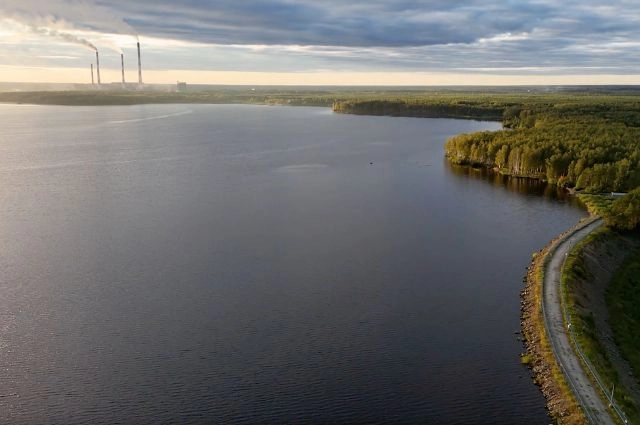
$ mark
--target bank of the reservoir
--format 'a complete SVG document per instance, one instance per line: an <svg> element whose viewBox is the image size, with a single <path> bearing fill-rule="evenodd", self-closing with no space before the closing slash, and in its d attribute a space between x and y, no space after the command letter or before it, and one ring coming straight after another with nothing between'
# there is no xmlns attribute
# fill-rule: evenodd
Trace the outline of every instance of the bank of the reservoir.
<svg viewBox="0 0 640 425"><path fill-rule="evenodd" d="M526 349L522 358L531 368L534 379L546 397L548 410L559 424L584 424L584 408L591 414L605 415L605 405L609 404L611 417L620 418L622 423L636 423L638 419L638 401L640 393L633 369L637 367L638 316L633 306L638 303L637 289L640 242L637 235L620 233L603 226L589 234L576 244L562 261L562 287L556 291L565 294L566 300L547 301L547 310L543 305L543 292L551 267L550 262L556 250L563 242L595 221L590 217L556 238L534 256L525 280L525 288L522 293L522 331ZM558 341L551 343L552 333L547 325L557 322L568 323L572 348L564 347L560 349L564 354L573 351L586 375L591 384L574 384L574 390L585 391L587 386L600 395L581 396L590 403L598 397L608 401L595 411L586 406L578 407L572 388L567 384L565 373L571 373L568 366L559 368L552 345L557 347ZM569 316L564 318L548 317L551 303L561 303Z"/></svg>
<svg viewBox="0 0 640 425"><path fill-rule="evenodd" d="M638 215L640 194L637 188L640 183L639 150L635 142L640 134L640 110L637 99L603 99L603 104L596 104L596 99L584 99L572 102L557 97L553 102L487 106L479 103L465 102L443 104L400 101L376 101L342 102L334 104L334 111L347 113L397 116L479 118L494 119L501 113L503 124L508 130L458 135L448 140L446 146L446 157L454 164L492 169L502 174L539 180L575 191L586 193L629 191L628 195L611 202L599 211L609 225L622 229L632 230L640 221ZM561 242L589 223L585 222L559 236L534 256L526 277L526 286L522 293L522 328L527 350L522 361L531 365L535 380L546 397L548 410L559 424L583 424L586 419L554 356L543 311L541 307L544 274L550 257ZM605 246L600 246L596 250L601 259L609 255L609 271L613 274L631 251L629 246L621 246L612 256ZM601 344L595 335L589 340L592 356L599 359L618 349L613 343ZM604 290L590 305L582 306L581 314L593 318L594 303L604 303ZM633 401L622 392L623 403L635 421L637 415ZM622 381L613 376L608 382L619 385ZM618 334L618 340L634 341L635 336L621 338ZM632 315L630 308L618 307ZM632 329L627 322L626 329Z"/></svg>
<svg viewBox="0 0 640 425"><path fill-rule="evenodd" d="M542 307L544 277L546 268L551 256L560 243L578 230L589 224L593 219L588 219L554 238L549 244L534 254L525 278L525 286L521 294L521 329L526 351L522 356L522 361L530 367L534 381L540 388L547 401L547 407L551 415L558 423L568 425L578 425L586 423L586 418L566 381L555 357L546 327L544 313Z"/></svg>
<svg viewBox="0 0 640 425"><path fill-rule="evenodd" d="M449 161L455 164L492 169L502 174L539 180L560 186L574 192L631 191L629 195L614 202L607 202L605 208L599 212L608 224L623 229L633 229L640 220L637 216L637 187L640 182L639 151L635 141L640 133L640 109L636 99L599 98L603 103L598 105L595 99L569 100L558 97L519 103L485 103L477 101L426 101L378 100L335 102L333 108L335 112L356 114L421 117L449 117L477 119L500 120L508 130L457 135L446 142L446 155ZM523 361L531 366L535 381L540 387L547 400L548 410L559 424L583 424L586 419L554 356L541 304L544 274L550 257L561 242L590 223L592 218L560 235L535 255L525 279L526 285L522 293L522 330L526 345ZM609 260L610 271L616 270L630 251L627 246L617 250ZM606 357L605 348L592 337L593 357ZM629 400L627 406L635 420L633 403ZM600 257L606 257L606 247L600 246ZM604 293L600 293L596 302L604 303ZM593 304L583 308L582 314L588 314ZM612 352L617 348L610 342L607 352ZM620 384L616 378L608 381Z"/></svg>

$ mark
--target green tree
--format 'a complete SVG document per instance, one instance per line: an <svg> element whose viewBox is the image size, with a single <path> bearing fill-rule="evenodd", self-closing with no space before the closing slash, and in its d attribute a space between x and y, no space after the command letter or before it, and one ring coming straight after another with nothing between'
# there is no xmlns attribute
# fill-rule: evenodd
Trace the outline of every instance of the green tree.
<svg viewBox="0 0 640 425"><path fill-rule="evenodd" d="M640 222L640 188L636 188L621 198L616 200L613 202L609 211L603 218L606 224L614 228L622 230L630 230L637 229Z"/></svg>

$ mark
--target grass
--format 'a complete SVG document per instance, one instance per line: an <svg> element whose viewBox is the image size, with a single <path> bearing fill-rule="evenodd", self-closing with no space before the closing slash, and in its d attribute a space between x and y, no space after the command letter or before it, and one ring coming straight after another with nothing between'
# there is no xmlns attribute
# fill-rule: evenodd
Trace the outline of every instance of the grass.
<svg viewBox="0 0 640 425"><path fill-rule="evenodd" d="M532 364L533 360L533 356L530 354L526 353L522 353L520 357L521 363L524 365L528 365Z"/></svg>
<svg viewBox="0 0 640 425"><path fill-rule="evenodd" d="M607 215L612 203L616 199L608 195L588 194L581 194L583 193L577 195L578 199L584 204L590 214L603 217Z"/></svg>
<svg viewBox="0 0 640 425"><path fill-rule="evenodd" d="M640 423L640 412L627 391L621 383L617 371L608 357L606 351L599 338L593 314L580 306L577 294L577 285L579 281L588 284L593 277L588 269L585 259L585 247L592 246L596 249L606 250L605 244L609 238L615 238L615 232L603 227L585 238L572 249L568 256L562 271L561 283L567 309L570 316L575 337L580 349L595 369L607 388L616 387L615 399L627 416L631 423ZM615 292L611 292L608 297L620 307L616 316L609 319L612 329L627 329L635 324L635 332L631 332L622 338L628 351L637 353L640 346L638 330L640 326L640 313L637 307L640 300L640 291L638 286L629 285L628 274L622 274ZM640 260L634 265L639 268L630 267L621 271L640 273ZM628 320L629 311L636 312L635 320ZM636 293L636 299L629 295L634 289ZM637 283L639 274L633 275ZM630 297L628 301L620 298ZM622 350L620 342L616 341Z"/></svg>
<svg viewBox="0 0 640 425"><path fill-rule="evenodd" d="M615 274L607 292L607 303L610 314L610 321L616 342L620 349L622 354L632 367L636 380L640 381L640 254L640 250L636 250Z"/></svg>

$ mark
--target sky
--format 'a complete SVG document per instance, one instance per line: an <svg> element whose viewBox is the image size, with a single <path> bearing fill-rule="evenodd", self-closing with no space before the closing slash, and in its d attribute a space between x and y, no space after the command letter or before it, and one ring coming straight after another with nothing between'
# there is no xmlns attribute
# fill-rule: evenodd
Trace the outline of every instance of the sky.
<svg viewBox="0 0 640 425"><path fill-rule="evenodd" d="M99 50L102 82L120 82L120 53L124 54L127 81L137 81L136 41L142 45L143 79L146 83L174 83L178 80L190 83L219 84L439 85L516 84L640 84L640 0L596 0L450 0L181 0L0 0L0 82L91 82L90 64L95 64L95 49Z"/></svg>

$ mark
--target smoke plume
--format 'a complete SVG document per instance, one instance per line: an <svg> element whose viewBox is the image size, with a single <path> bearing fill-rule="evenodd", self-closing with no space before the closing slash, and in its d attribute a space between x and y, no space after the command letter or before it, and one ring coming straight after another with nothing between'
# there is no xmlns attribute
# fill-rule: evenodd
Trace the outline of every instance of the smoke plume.
<svg viewBox="0 0 640 425"><path fill-rule="evenodd" d="M60 38L68 42L82 45L94 51L97 51L97 48L94 44L87 40L69 33L59 31L54 29L46 28L30 27L34 32L39 34L53 37Z"/></svg>
<svg viewBox="0 0 640 425"><path fill-rule="evenodd" d="M110 9L90 1L76 0L3 0L0 4L0 14L4 15L31 25L36 23L42 19L48 19L56 21L64 21L70 23L76 28L80 28L102 32L110 32L135 36L136 31L120 17L116 16Z"/></svg>
<svg viewBox="0 0 640 425"><path fill-rule="evenodd" d="M124 34L137 37L136 31L120 17L116 16L109 8L85 0L0 0L0 14L27 25L33 31L39 34L60 38L70 42L78 43L94 50L98 49L95 45L82 37L74 35L75 32L89 32ZM109 48L120 54L123 50L112 41L99 36L99 44Z"/></svg>

